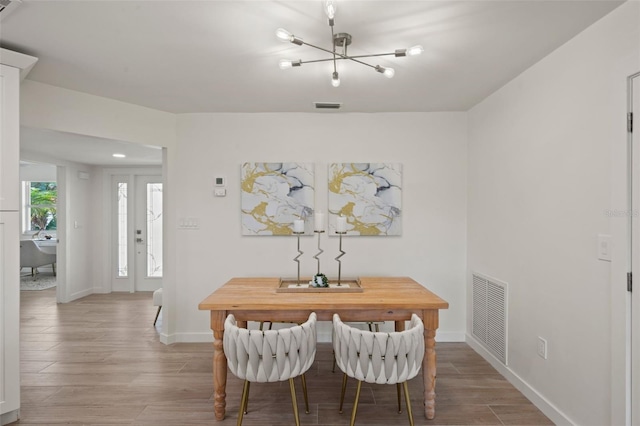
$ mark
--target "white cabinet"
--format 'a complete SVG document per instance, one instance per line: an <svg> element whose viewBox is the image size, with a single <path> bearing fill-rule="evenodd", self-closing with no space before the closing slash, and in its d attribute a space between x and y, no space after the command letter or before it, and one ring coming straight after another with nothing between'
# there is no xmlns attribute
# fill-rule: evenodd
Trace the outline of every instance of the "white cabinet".
<svg viewBox="0 0 640 426"><path fill-rule="evenodd" d="M0 225L0 423L4 424L15 421L18 417L20 406L19 318L20 304L19 275L19 140L19 96L21 73L23 78L38 59L0 48Z"/></svg>
<svg viewBox="0 0 640 426"><path fill-rule="evenodd" d="M19 207L19 118L19 69L17 68L0 64L0 108L0 211L18 211Z"/></svg>
<svg viewBox="0 0 640 426"><path fill-rule="evenodd" d="M3 421L11 421L10 413L20 409L19 344L19 212L0 212L0 414L4 414ZM13 421L18 413L14 413Z"/></svg>
<svg viewBox="0 0 640 426"><path fill-rule="evenodd" d="M18 209L19 203L19 82L19 69L0 64L0 228L0 413L3 424L16 418L20 407L19 344L19 217Z"/></svg>

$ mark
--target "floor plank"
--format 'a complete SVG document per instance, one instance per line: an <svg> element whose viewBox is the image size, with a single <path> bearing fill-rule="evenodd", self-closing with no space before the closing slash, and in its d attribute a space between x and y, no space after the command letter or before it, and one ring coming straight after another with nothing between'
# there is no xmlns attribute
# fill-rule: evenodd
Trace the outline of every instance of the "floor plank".
<svg viewBox="0 0 640 426"><path fill-rule="evenodd" d="M124 424L129 425L236 425L242 382L229 373L227 389L227 418L220 422L215 421L213 410L212 343L185 343L166 345L159 342L157 329L152 325L156 310L151 301L151 293L119 293L92 295L67 304L56 304L54 289L21 292L21 420L13 424L30 425L80 424L91 426ZM548 425L553 423L465 343L439 343L436 419L429 421L424 418L422 406L423 391L421 378L409 381L412 406L416 425ZM305 415L300 382L295 380L302 425L331 426L348 424L355 391L355 381L349 380L343 414L337 413L342 375L339 371L332 374L332 353L330 343L318 344L316 361L307 374L311 412ZM294 424L288 383L252 384L248 412L243 421L244 426ZM395 386L363 384L357 419L359 425L383 426L408 424L405 408L398 414Z"/></svg>

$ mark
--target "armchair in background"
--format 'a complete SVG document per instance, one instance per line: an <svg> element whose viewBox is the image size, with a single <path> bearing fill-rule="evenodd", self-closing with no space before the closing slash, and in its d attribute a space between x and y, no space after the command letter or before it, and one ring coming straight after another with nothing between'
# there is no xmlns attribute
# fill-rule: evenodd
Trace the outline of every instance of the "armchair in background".
<svg viewBox="0 0 640 426"><path fill-rule="evenodd" d="M52 265L54 276L56 275L56 267L57 255L54 253L44 252L33 240L22 240L20 243L20 267L21 269L26 267L31 268L31 276L35 277L37 272L37 268L48 265Z"/></svg>

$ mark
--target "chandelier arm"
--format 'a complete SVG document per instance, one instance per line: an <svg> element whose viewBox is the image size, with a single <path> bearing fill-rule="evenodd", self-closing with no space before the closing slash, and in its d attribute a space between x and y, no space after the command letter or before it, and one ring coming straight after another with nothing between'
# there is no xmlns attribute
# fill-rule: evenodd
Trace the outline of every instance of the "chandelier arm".
<svg viewBox="0 0 640 426"><path fill-rule="evenodd" d="M389 53L372 54L362 55L357 55L345 57L344 59L363 58L370 57L389 56L394 55L395 57L395 53L393 52Z"/></svg>
<svg viewBox="0 0 640 426"><path fill-rule="evenodd" d="M336 59L336 46L334 42L333 45L333 70L335 74L337 72ZM334 39L334 29L333 25L330 25L332 40Z"/></svg>
<svg viewBox="0 0 640 426"><path fill-rule="evenodd" d="M301 65L302 64L306 64L319 62L323 62L334 61L334 59L332 58L326 58L324 59L308 60L306 61L300 60ZM369 55L362 55L364 56L359 56L351 57L347 56L343 57L336 57L335 59L336 61L343 60L352 60L352 58L357 58L366 57ZM378 56L380 55L376 55L374 56ZM364 64L367 65L369 64Z"/></svg>
<svg viewBox="0 0 640 426"><path fill-rule="evenodd" d="M347 59L375 69L376 67L372 65L366 63L357 59L353 59L356 57L352 57L336 52L334 53L333 51L302 41L302 44L311 47L315 48L340 57L343 59ZM366 57L370 55L362 55L358 57ZM306 62L310 62L312 61L308 61Z"/></svg>

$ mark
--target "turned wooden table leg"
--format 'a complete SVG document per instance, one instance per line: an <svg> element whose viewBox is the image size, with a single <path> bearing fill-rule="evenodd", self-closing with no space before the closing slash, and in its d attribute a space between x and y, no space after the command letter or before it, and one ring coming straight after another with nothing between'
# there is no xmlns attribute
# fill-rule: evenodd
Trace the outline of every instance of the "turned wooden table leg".
<svg viewBox="0 0 640 426"><path fill-rule="evenodd" d="M423 368L425 417L430 420L435 418L435 399L436 395L435 391L436 381L436 360L435 341L436 331L439 325L438 310L425 310L423 314L425 345L425 355L423 361Z"/></svg>
<svg viewBox="0 0 640 426"><path fill-rule="evenodd" d="M436 366L435 337L435 330L425 330L425 355L423 361L424 394L425 398L425 417L432 420L435 416L435 404Z"/></svg>
<svg viewBox="0 0 640 426"><path fill-rule="evenodd" d="M214 331L213 377L214 391L214 409L216 420L223 420L225 416L226 400L227 363L227 361L223 349L223 331Z"/></svg>

